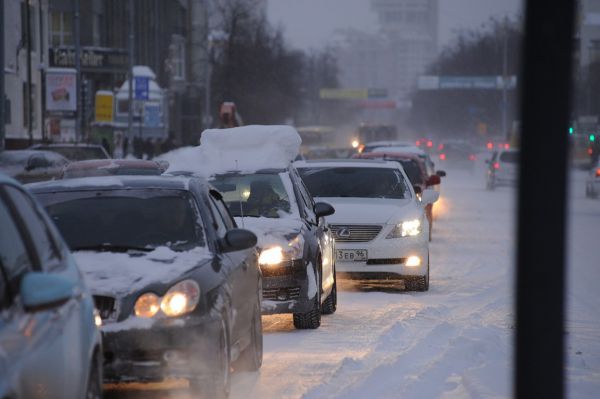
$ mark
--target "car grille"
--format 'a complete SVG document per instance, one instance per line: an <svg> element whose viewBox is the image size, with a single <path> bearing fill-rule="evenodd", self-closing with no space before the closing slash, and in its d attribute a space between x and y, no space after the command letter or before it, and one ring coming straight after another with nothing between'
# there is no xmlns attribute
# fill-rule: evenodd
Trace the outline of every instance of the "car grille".
<svg viewBox="0 0 600 399"><path fill-rule="evenodd" d="M283 300L298 299L300 296L300 287L287 287L283 288L267 288L263 289L263 300Z"/></svg>
<svg viewBox="0 0 600 399"><path fill-rule="evenodd" d="M102 320L105 320L111 318L116 310L115 305L115 298L107 296L95 295L93 297L95 306L99 313Z"/></svg>
<svg viewBox="0 0 600 399"><path fill-rule="evenodd" d="M374 239L382 229L382 225L330 225L334 237L337 242L368 242Z"/></svg>

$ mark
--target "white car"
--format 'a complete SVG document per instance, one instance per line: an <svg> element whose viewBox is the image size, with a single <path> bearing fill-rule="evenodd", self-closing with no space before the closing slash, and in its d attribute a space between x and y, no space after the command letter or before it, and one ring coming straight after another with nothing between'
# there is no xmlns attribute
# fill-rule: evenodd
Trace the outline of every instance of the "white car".
<svg viewBox="0 0 600 399"><path fill-rule="evenodd" d="M422 192L420 201L416 196L408 178L399 163L379 160L357 160L299 161L294 164L312 195L319 201L326 201L336 208L336 212L327 218L336 242L336 259L337 271L340 276L361 280L385 280L388 284L403 281L406 289L426 292L429 287L429 228L424 210L425 206L436 201L440 194L428 188Z"/></svg>
<svg viewBox="0 0 600 399"><path fill-rule="evenodd" d="M586 182L586 197L591 198L597 198L600 192L600 159L595 167L591 168L588 176Z"/></svg>
<svg viewBox="0 0 600 399"><path fill-rule="evenodd" d="M486 174L486 188L489 190L493 190L497 187L502 185L507 186L511 186L516 185L518 178L518 173L519 151L514 149L494 151L491 159L487 161L488 167Z"/></svg>

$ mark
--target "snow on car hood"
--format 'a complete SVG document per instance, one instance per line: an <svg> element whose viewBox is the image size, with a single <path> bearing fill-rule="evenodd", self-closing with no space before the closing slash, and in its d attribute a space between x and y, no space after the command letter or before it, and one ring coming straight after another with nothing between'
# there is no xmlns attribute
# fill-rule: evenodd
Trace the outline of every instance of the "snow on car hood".
<svg viewBox="0 0 600 399"><path fill-rule="evenodd" d="M258 239L257 246L262 248L279 245L285 248L293 238L300 233L303 223L300 219L292 217L275 218L257 217L243 217L235 217L237 225L256 233Z"/></svg>
<svg viewBox="0 0 600 399"><path fill-rule="evenodd" d="M408 219L417 218L424 213L422 209L413 199L389 199L367 198L324 198L315 198L317 202L321 201L326 202L333 206L335 210L334 214L326 218L328 223L333 224L389 224Z"/></svg>
<svg viewBox="0 0 600 399"><path fill-rule="evenodd" d="M145 253L134 252L124 253L81 251L74 252L73 255L81 271L88 286L94 294L108 294L120 297L143 288L152 283L169 281L199 265L201 261L212 257L211 251L204 247L197 247L189 251L176 252L166 247L159 247L151 252Z"/></svg>

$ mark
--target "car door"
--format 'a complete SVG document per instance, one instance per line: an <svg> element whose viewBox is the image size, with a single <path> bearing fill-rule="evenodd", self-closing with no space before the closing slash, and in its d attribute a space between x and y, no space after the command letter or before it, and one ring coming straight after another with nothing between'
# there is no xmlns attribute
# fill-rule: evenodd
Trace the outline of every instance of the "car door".
<svg viewBox="0 0 600 399"><path fill-rule="evenodd" d="M23 369L31 380L24 388L28 393L25 397L35 397L35 386L44 386L48 393L48 397L62 398L80 396L87 377L88 365L83 359L87 357L82 340L81 302L84 296L80 295L60 306L46 311L26 312L19 310L19 314L25 321L21 323L21 332L26 338L22 345L30 355L24 360ZM6 186L3 190L3 196L19 228L22 239L27 245L33 270L43 272L58 272L65 269L60 251L39 209L28 194L15 186ZM66 277L77 278L72 270L62 274Z"/></svg>

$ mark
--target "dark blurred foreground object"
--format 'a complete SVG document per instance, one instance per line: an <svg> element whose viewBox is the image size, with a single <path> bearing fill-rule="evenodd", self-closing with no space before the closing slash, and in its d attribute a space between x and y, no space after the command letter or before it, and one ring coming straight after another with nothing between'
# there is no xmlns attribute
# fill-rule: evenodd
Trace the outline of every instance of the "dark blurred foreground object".
<svg viewBox="0 0 600 399"><path fill-rule="evenodd" d="M18 183L0 173L0 311L2 315L0 329L0 398L30 398L39 397L41 388L43 397L48 399L69 398L87 398L100 399L102 395L102 353L101 338L92 297L63 239L44 211Z"/></svg>
<svg viewBox="0 0 600 399"><path fill-rule="evenodd" d="M574 21L576 3L572 1L529 1L525 5L525 42L523 48L523 89L520 102L522 123L520 172L518 198L518 230L516 276L517 299L516 303L515 396L520 399L531 398L564 398L564 315L566 208L568 132L570 109ZM553 177L553 199L548 201L547 192L547 176ZM539 137L544 137L544 146L539 145Z"/></svg>
<svg viewBox="0 0 600 399"><path fill-rule="evenodd" d="M58 177L63 169L68 164L68 160L59 154L51 151L25 150L5 150L0 153L0 171L23 183L29 183L52 179Z"/></svg>
<svg viewBox="0 0 600 399"><path fill-rule="evenodd" d="M158 161L131 159L102 159L100 160L90 160L74 162L70 163L64 168L60 177L64 179L98 176L137 175L160 175L165 172L169 165L167 161Z"/></svg>
<svg viewBox="0 0 600 399"><path fill-rule="evenodd" d="M109 159L111 158L109 154L102 145L81 143L58 143L56 144L37 144L30 147L29 149L36 150L52 151L60 154L70 161L77 161L91 159Z"/></svg>

